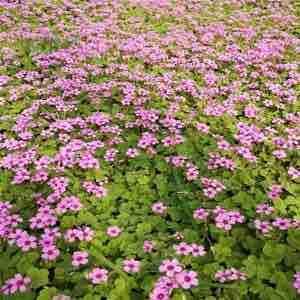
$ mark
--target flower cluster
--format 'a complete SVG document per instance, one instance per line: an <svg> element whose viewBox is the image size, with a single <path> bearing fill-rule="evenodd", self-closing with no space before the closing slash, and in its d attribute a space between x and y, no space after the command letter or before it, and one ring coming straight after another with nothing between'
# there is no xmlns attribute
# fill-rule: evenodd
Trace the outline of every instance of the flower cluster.
<svg viewBox="0 0 300 300"><path fill-rule="evenodd" d="M226 210L220 207L215 207L217 208L213 210L214 220L217 228L224 229L222 230L228 231L232 229L233 225L237 224L241 224L245 222L245 218L240 212L231 210Z"/></svg>
<svg viewBox="0 0 300 300"><path fill-rule="evenodd" d="M222 183L215 179L211 179L206 177L202 177L201 180L202 186L203 184L203 189L204 195L210 199L211 199L215 198L218 194L224 190L225 190L225 186Z"/></svg>
<svg viewBox="0 0 300 300"><path fill-rule="evenodd" d="M232 268L227 269L218 271L216 272L215 277L216 280L222 283L235 281L240 280L246 280L247 276L245 273L238 270L232 267Z"/></svg>
<svg viewBox="0 0 300 300"><path fill-rule="evenodd" d="M15 274L14 277L11 278L5 281L4 285L1 288L1 292L6 295L11 295L19 292L23 293L27 291L31 282L31 280L29 277L25 277L21 274L17 273L19 274Z"/></svg>
<svg viewBox="0 0 300 300"><path fill-rule="evenodd" d="M71 212L77 212L83 207L80 201L80 199L74 196L67 196L69 197L64 197L57 205L56 210L58 214L63 214L70 211Z"/></svg>
<svg viewBox="0 0 300 300"><path fill-rule="evenodd" d="M155 286L150 295L150 300L157 300L161 299L165 300L169 300L171 296L173 290L177 288L190 289L198 285L198 276L196 272L192 271L185 270L183 266L179 262L177 259L171 259L173 260L166 259L159 265L159 270L163 275L156 281Z"/></svg>
<svg viewBox="0 0 300 300"><path fill-rule="evenodd" d="M84 189L89 193L94 195L94 196L98 198L102 198L106 196L107 194L107 189L102 186L103 185L98 185L92 182L88 181L87 181L83 183L83 185Z"/></svg>
<svg viewBox="0 0 300 300"><path fill-rule="evenodd" d="M91 228L87 226L82 226L84 227L73 228L75 229L69 229L65 232L64 237L67 242L73 242L77 240L80 241L86 241L88 242L92 240L94 236L94 232Z"/></svg>
<svg viewBox="0 0 300 300"><path fill-rule="evenodd" d="M203 246L194 243L190 244L184 243L186 242L182 242L177 245L174 245L174 249L175 249L177 255L181 255L185 256L190 255L195 256L193 257L203 256L207 253L206 252Z"/></svg>
<svg viewBox="0 0 300 300"><path fill-rule="evenodd" d="M224 168L229 170L232 171L236 168L236 165L234 161L225 157L223 157L217 153L209 153L210 159L209 159L207 168L209 169L213 169Z"/></svg>

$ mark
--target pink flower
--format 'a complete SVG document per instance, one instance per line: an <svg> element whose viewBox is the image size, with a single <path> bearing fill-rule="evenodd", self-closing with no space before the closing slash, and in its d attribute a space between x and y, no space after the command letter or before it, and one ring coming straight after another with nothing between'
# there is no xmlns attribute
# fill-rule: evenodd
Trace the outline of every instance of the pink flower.
<svg viewBox="0 0 300 300"><path fill-rule="evenodd" d="M182 271L182 267L177 259L173 259L171 260L163 260L159 268L159 270L161 273L165 273L168 277L172 277L177 273L181 272Z"/></svg>
<svg viewBox="0 0 300 300"><path fill-rule="evenodd" d="M80 201L80 199L74 196L70 196L63 198L58 204L56 210L58 214L62 214L68 212L68 211L72 212L76 212L80 211L83 206Z"/></svg>
<svg viewBox="0 0 300 300"><path fill-rule="evenodd" d="M95 267L97 268L93 268L87 275L87 277L93 284L97 284L106 283L108 279L108 271L106 269Z"/></svg>
<svg viewBox="0 0 300 300"><path fill-rule="evenodd" d="M300 294L300 272L296 272L294 275L294 279L293 286L297 291L298 294Z"/></svg>
<svg viewBox="0 0 300 300"><path fill-rule="evenodd" d="M209 212L206 210L202 208L199 208L195 210L193 214L194 219L197 220L206 220L209 215Z"/></svg>
<svg viewBox="0 0 300 300"><path fill-rule="evenodd" d="M117 153L118 153L118 150L114 149L108 149L105 154L104 157L105 160L109 162L111 162L115 161Z"/></svg>
<svg viewBox="0 0 300 300"><path fill-rule="evenodd" d="M135 148L128 148L127 152L126 153L127 156L131 158L133 158L139 155L139 150Z"/></svg>
<svg viewBox="0 0 300 300"><path fill-rule="evenodd" d="M211 179L206 177L202 177L201 180L201 182L203 186L203 191L205 196L211 199L215 198L218 194L224 190L225 190L225 186L219 181L215 179Z"/></svg>
<svg viewBox="0 0 300 300"><path fill-rule="evenodd" d="M269 221L263 221L256 219L254 222L254 224L255 228L261 232L262 234L266 234L270 232L273 229L272 226Z"/></svg>
<svg viewBox="0 0 300 300"><path fill-rule="evenodd" d="M246 117L251 118L255 118L257 117L258 111L257 107L256 107L252 105L249 105L245 107L244 112Z"/></svg>
<svg viewBox="0 0 300 300"><path fill-rule="evenodd" d="M216 280L222 283L234 281L239 280L246 280L246 274L234 268L228 268L230 269L221 270L216 272L215 277Z"/></svg>
<svg viewBox="0 0 300 300"><path fill-rule="evenodd" d="M53 261L59 256L60 252L55 245L51 245L42 249L42 256L41 256L44 260L49 261Z"/></svg>
<svg viewBox="0 0 300 300"><path fill-rule="evenodd" d="M203 246L201 245L199 245L194 243L190 245L191 249L191 252L192 256L196 257L200 256L204 256L206 253L206 252Z"/></svg>
<svg viewBox="0 0 300 300"><path fill-rule="evenodd" d="M174 245L174 249L176 250L176 254L180 255L184 255L185 256L191 254L192 250L191 246L184 242L179 243L178 245Z"/></svg>
<svg viewBox="0 0 300 300"><path fill-rule="evenodd" d="M16 241L17 246L21 248L22 251L26 252L32 249L35 249L37 246L36 238L25 233L25 234L18 239Z"/></svg>
<svg viewBox="0 0 300 300"><path fill-rule="evenodd" d="M185 174L188 181L192 181L197 179L198 177L199 172L197 167L192 164L188 163L190 164L187 164L187 169Z"/></svg>
<svg viewBox="0 0 300 300"><path fill-rule="evenodd" d="M128 259L130 260L124 260L123 263L123 270L128 273L135 273L139 272L140 268L140 262L138 260L132 259Z"/></svg>
<svg viewBox="0 0 300 300"><path fill-rule="evenodd" d="M242 223L245 221L245 217L242 215L237 211L229 211L231 210L226 211L226 210L218 206L217 207L213 212L214 214L214 219L216 227L224 230L227 231L231 230L233 225L237 224L238 223Z"/></svg>
<svg viewBox="0 0 300 300"><path fill-rule="evenodd" d="M28 287L28 286L31 282L31 279L28 277L23 277L21 274L17 273L19 274L15 274L15 276L5 281L4 285L1 288L1 292L6 295L13 294L20 292L22 293L27 291Z"/></svg>
<svg viewBox="0 0 300 300"><path fill-rule="evenodd" d="M100 183L99 185L91 181L85 181L83 184L84 189L89 193L94 195L94 196L98 198L102 198L106 196L107 194L107 189Z"/></svg>
<svg viewBox="0 0 300 300"><path fill-rule="evenodd" d="M283 159L287 157L287 155L285 151L283 150L276 150L271 153L278 159Z"/></svg>
<svg viewBox="0 0 300 300"><path fill-rule="evenodd" d="M72 265L76 267L87 264L88 262L88 252L84 251L77 251L73 253L72 258Z"/></svg>
<svg viewBox="0 0 300 300"><path fill-rule="evenodd" d="M275 200L280 197L281 193L282 195L283 190L281 185L280 185L275 184L270 187L270 191L268 193L268 197L273 200Z"/></svg>
<svg viewBox="0 0 300 300"><path fill-rule="evenodd" d="M198 281L199 282L197 277L198 277L197 273L193 271L183 271L177 274L176 275L176 280L180 286L184 289L189 289L198 285Z"/></svg>
<svg viewBox="0 0 300 300"><path fill-rule="evenodd" d="M154 249L154 243L151 241L145 240L143 245L143 249L145 253L149 253L153 251Z"/></svg>
<svg viewBox="0 0 300 300"><path fill-rule="evenodd" d="M205 134L209 133L209 126L204 123L199 123L199 121L196 125L197 130L203 133L207 133Z"/></svg>
<svg viewBox="0 0 300 300"><path fill-rule="evenodd" d="M299 177L300 179L300 170L297 169L293 167L289 167L288 171L288 175L294 180L298 179Z"/></svg>
<svg viewBox="0 0 300 300"><path fill-rule="evenodd" d="M94 236L94 231L90 228L88 226L84 226L82 229L82 239L80 239L84 241L88 241L88 242L92 240Z"/></svg>
<svg viewBox="0 0 300 300"><path fill-rule="evenodd" d="M152 207L152 211L157 214L162 215L166 212L167 208L167 206L163 205L165 204L161 202L157 202L153 204Z"/></svg>
<svg viewBox="0 0 300 300"><path fill-rule="evenodd" d="M257 205L256 209L256 213L261 214L267 215L271 215L275 210L274 208L265 203L264 203Z"/></svg>
<svg viewBox="0 0 300 300"><path fill-rule="evenodd" d="M118 226L110 226L109 228L108 226L106 233L107 231L107 235L109 235L111 237L115 237L119 236L122 231Z"/></svg>
<svg viewBox="0 0 300 300"><path fill-rule="evenodd" d="M287 230L292 226L291 221L290 219L286 218L281 218L277 217L272 223L273 226L281 230Z"/></svg>
<svg viewBox="0 0 300 300"><path fill-rule="evenodd" d="M161 288L156 288L151 292L150 296L150 300L170 300L169 294L168 290Z"/></svg>
<svg viewBox="0 0 300 300"><path fill-rule="evenodd" d="M173 276L168 277L169 276L163 276L159 277L159 278L155 284L155 288L159 288L164 289L170 292L171 294L172 289L177 288L179 287L177 281L176 283L175 277L174 275L176 275L178 273L174 273L174 274Z"/></svg>
<svg viewBox="0 0 300 300"><path fill-rule="evenodd" d="M53 178L49 180L48 184L56 193L57 194L61 195L62 194L65 192L69 183L69 179L64 177L53 177ZM49 162L49 161L46 156L37 161L42 165L42 163L46 164L46 167Z"/></svg>

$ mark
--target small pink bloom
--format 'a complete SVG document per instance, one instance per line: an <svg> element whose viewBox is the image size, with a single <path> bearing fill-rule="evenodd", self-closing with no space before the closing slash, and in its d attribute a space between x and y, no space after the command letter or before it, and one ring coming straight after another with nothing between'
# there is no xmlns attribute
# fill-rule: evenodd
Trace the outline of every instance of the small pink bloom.
<svg viewBox="0 0 300 300"><path fill-rule="evenodd" d="M154 243L151 241L145 240L143 245L143 249L145 253L149 253L153 251L154 249Z"/></svg>
<svg viewBox="0 0 300 300"><path fill-rule="evenodd" d="M76 267L87 264L88 262L88 256L89 256L87 252L85 251L77 251L73 253L72 258L72 265Z"/></svg>
<svg viewBox="0 0 300 300"><path fill-rule="evenodd" d="M199 208L195 210L193 214L194 219L197 220L206 220L209 215L209 212L206 210L202 208Z"/></svg>
<svg viewBox="0 0 300 300"><path fill-rule="evenodd" d="M95 267L97 268L93 268L87 275L87 277L93 284L97 284L106 283L108 279L108 271L106 269Z"/></svg>
<svg viewBox="0 0 300 300"><path fill-rule="evenodd" d="M191 249L191 252L192 256L196 257L200 256L204 256L206 253L206 252L203 246L201 245L199 245L194 243L190 245Z"/></svg>
<svg viewBox="0 0 300 300"><path fill-rule="evenodd" d="M176 254L180 255L184 255L185 256L191 254L192 250L191 246L184 242L179 243L178 245L174 245L174 249L176 250Z"/></svg>
<svg viewBox="0 0 300 300"><path fill-rule="evenodd" d="M152 211L157 214L162 215L166 212L167 208L167 206L163 205L165 204L161 202L157 202L153 204L152 207Z"/></svg>
<svg viewBox="0 0 300 300"><path fill-rule="evenodd" d="M176 275L176 280L180 286L184 289L189 289L198 285L198 280L197 276L198 276L196 272L192 271L184 271L177 274Z"/></svg>
<svg viewBox="0 0 300 300"><path fill-rule="evenodd" d="M138 260L132 259L128 259L130 260L124 260L123 263L123 270L128 273L135 273L139 272L140 268L140 262Z"/></svg>
<svg viewBox="0 0 300 300"><path fill-rule="evenodd" d="M107 232L106 230L108 236L113 237L118 237L122 231L118 226L111 226L107 228Z"/></svg>
<svg viewBox="0 0 300 300"><path fill-rule="evenodd" d="M159 268L159 270L161 273L165 273L168 277L172 277L177 273L181 272L182 271L182 267L177 259L173 259L171 260L163 260Z"/></svg>

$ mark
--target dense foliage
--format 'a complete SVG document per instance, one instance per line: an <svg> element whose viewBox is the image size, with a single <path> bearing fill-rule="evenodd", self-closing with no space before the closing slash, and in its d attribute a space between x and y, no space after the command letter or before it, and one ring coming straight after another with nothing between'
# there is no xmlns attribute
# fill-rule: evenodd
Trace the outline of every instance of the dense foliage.
<svg viewBox="0 0 300 300"><path fill-rule="evenodd" d="M299 56L300 50L298 1L236 0L39 0L14 1L0 0L0 248L0 273L1 299L10 299L159 300L287 300L298 299L300 291L300 105L298 99L300 88Z"/></svg>

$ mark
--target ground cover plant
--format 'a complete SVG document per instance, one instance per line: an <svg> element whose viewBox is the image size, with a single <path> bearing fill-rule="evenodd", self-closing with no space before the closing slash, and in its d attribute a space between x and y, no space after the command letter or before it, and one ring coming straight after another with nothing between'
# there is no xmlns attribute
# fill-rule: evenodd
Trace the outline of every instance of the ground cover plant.
<svg viewBox="0 0 300 300"><path fill-rule="evenodd" d="M17 1L0 0L0 286L1 299L15 299L154 300L285 300L300 299L300 120L299 23L300 9L297 1L231 0L36 0Z"/></svg>

